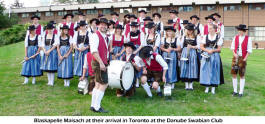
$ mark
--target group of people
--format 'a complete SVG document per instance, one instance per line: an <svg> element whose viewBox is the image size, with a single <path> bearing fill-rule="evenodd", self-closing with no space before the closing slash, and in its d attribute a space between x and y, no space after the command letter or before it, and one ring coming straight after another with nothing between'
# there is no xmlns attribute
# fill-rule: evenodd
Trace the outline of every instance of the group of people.
<svg viewBox="0 0 265 124"><path fill-rule="evenodd" d="M154 13L150 18L145 10L141 10L138 17L133 14L126 14L121 22L118 13L112 12L110 21L101 14L96 18L89 20L89 24L82 12L78 13L79 18L77 22L72 22L74 14L66 14L63 18L63 22L56 27L56 23L51 20L44 28L38 23L41 18L35 15L31 17L32 23L28 29L25 39L25 61L23 64L21 75L25 77L24 85L29 82L29 77L33 77L32 84L35 84L35 77L43 75L43 72L47 72L48 81L48 85L53 86L54 84L55 73L57 72L57 77L64 80L64 86L69 88L71 78L78 76L82 80L89 80L89 94L92 95L91 110L95 112L108 112L100 106L106 89L108 86L108 78L107 67L112 60L119 60L129 62L133 65L135 71L136 77L132 87L128 92L121 89L116 89L117 97L125 96L129 97L135 94L137 86L141 85L151 99L153 95L151 89L155 90L158 96L162 96L162 84L166 83L171 85L171 89L174 89L176 82L181 81L185 83L185 90L193 90L193 83L196 81L205 87L205 93L208 93L211 88L211 94L215 94L215 88L224 83L222 63L220 55L224 37L224 26L220 21L221 15L214 13L206 17L207 24L203 25L200 22L200 18L196 15L191 16L188 20L183 20L178 17L178 11L174 10L170 10L170 18L167 23L161 22L161 13ZM247 26L241 23L237 28L239 33L234 37L231 47L233 51L233 56L231 72L234 90L232 95L242 97L245 83L246 62L249 55L252 51L252 40L246 35ZM237 90L237 76L238 72L240 76L240 91Z"/></svg>

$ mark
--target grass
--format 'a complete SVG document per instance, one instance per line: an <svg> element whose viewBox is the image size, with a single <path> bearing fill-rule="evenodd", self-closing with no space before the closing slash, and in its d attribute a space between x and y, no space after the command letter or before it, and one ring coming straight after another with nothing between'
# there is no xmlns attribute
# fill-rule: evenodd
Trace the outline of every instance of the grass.
<svg viewBox="0 0 265 124"><path fill-rule="evenodd" d="M131 99L123 98L116 98L115 89L108 89L106 92L102 102L103 107L110 111L109 113L105 114L94 113L89 110L91 100L91 96L77 94L78 77L71 80L71 85L68 89L63 86L63 80L55 79L55 86L51 87L47 86L47 77L45 72L43 76L36 79L36 85L29 84L27 85L22 85L24 78L20 76L22 65L18 63L23 59L24 53L24 46L23 42L18 43L2 47L0 47L0 115L15 115L42 116L46 115L51 116L73 116L77 115L86 116L103 116L107 115L128 116L143 116L141 115L151 116L213 116L211 115L222 116L228 115L235 116L248 116L252 115L263 116L265 115L265 58L265 50L254 50L253 53L248 60L245 91L244 97L240 98L230 96L232 91L233 91L230 72L232 54L229 49L223 49L221 54L224 68L225 84L217 88L215 95L204 93L204 87L200 86L198 82L195 83L195 91L184 91L184 83L177 83L172 96L173 100L167 101L155 95L153 99L145 99L146 94L142 88L138 88L136 94Z"/></svg>

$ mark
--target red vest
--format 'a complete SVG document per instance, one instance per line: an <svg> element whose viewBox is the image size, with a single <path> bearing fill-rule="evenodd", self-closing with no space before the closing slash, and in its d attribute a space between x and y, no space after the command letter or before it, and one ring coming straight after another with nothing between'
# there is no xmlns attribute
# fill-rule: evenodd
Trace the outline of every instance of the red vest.
<svg viewBox="0 0 265 124"><path fill-rule="evenodd" d="M87 56L88 70L90 76L94 76L94 72L92 68L92 63L91 63L93 58L94 61L94 59L93 55L89 52L88 51Z"/></svg>
<svg viewBox="0 0 265 124"><path fill-rule="evenodd" d="M41 35L41 25L39 24L36 29L36 33L37 35Z"/></svg>
<svg viewBox="0 0 265 124"><path fill-rule="evenodd" d="M246 35L243 42L242 43L241 47L242 49L242 55L244 59L247 53L248 38L248 36ZM237 53L237 50L239 46L239 35L236 35L235 42L235 47L234 52Z"/></svg>
<svg viewBox="0 0 265 124"><path fill-rule="evenodd" d="M70 28L69 31L69 35L73 37L74 35L74 23L71 23L70 27L68 28ZM64 22L63 25L66 25L66 22Z"/></svg>
<svg viewBox="0 0 265 124"><path fill-rule="evenodd" d="M113 46L116 47L114 46L122 47L124 43L124 36L122 36L121 41L116 41L115 39L115 35L113 35Z"/></svg>
<svg viewBox="0 0 265 124"><path fill-rule="evenodd" d="M208 35L209 34L208 29L208 25L207 23L204 27L204 35Z"/></svg>
<svg viewBox="0 0 265 124"><path fill-rule="evenodd" d="M181 28L180 23L180 19L178 18L176 23L172 26L174 26L174 29L178 21L178 29L180 32Z"/></svg>
<svg viewBox="0 0 265 124"><path fill-rule="evenodd" d="M156 61L156 57L158 54L157 53L153 53L153 57L155 58L151 59L151 61L150 65L148 65L146 59L143 59L143 61L145 64L148 70L153 71L162 71L163 69L161 65Z"/></svg>
<svg viewBox="0 0 265 124"><path fill-rule="evenodd" d="M126 23L125 29L126 27L125 32L125 36L129 36L128 35L130 32L130 23L128 23L127 25Z"/></svg>
<svg viewBox="0 0 265 124"><path fill-rule="evenodd" d="M96 31L97 36L98 34L99 39L98 52L101 59L106 66L108 63L108 56L107 58L108 52L108 48L105 42L105 40L99 31ZM109 42L107 39L107 44Z"/></svg>
<svg viewBox="0 0 265 124"><path fill-rule="evenodd" d="M141 29L143 33L146 33L145 30L146 21L145 23L144 21L144 25Z"/></svg>
<svg viewBox="0 0 265 124"><path fill-rule="evenodd" d="M138 36L138 38L132 38L130 35L130 42L133 42L135 46L136 45L139 45L140 47L141 43L141 37L140 39L141 35L141 32Z"/></svg>
<svg viewBox="0 0 265 124"><path fill-rule="evenodd" d="M58 33L57 29L54 29L53 32L53 34L57 34ZM48 34L48 33L47 29L45 33Z"/></svg>

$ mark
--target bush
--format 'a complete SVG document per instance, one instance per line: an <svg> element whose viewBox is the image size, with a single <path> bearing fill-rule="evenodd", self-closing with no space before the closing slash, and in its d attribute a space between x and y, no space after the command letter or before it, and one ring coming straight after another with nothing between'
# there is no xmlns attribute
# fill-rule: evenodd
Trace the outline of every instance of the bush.
<svg viewBox="0 0 265 124"><path fill-rule="evenodd" d="M10 28L8 28L4 30L0 31L0 46L6 45L19 42L21 41L25 41L24 40L26 33L27 28L29 24L24 24L26 25L14 25Z"/></svg>

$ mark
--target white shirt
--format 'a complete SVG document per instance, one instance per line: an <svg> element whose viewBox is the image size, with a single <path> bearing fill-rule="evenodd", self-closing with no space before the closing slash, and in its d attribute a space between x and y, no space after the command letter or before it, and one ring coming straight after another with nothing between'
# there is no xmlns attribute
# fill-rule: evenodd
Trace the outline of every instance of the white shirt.
<svg viewBox="0 0 265 124"><path fill-rule="evenodd" d="M156 61L162 66L163 70L167 70L168 69L168 65L167 64L164 60L161 55L157 54L156 57ZM152 58L146 61L149 66L150 66L151 62L151 59L154 59L153 55L150 57ZM141 64L145 64L144 65L146 64L142 61L144 60L140 61L144 63Z"/></svg>
<svg viewBox="0 0 265 124"><path fill-rule="evenodd" d="M113 40L113 35L115 35L116 34L112 34L110 37L109 35L109 41L113 41L114 39ZM123 34L120 38L120 39L115 38L115 41L121 41L122 39ZM115 37L116 36L114 36L114 37ZM124 40L125 40L125 39L124 38Z"/></svg>
<svg viewBox="0 0 265 124"><path fill-rule="evenodd" d="M164 45L166 43L164 42L168 43L172 43L175 42L174 40L173 42L173 38L171 42L170 42L164 41L166 40L164 36L161 41L161 45ZM177 37L176 45L177 47L178 43L178 39ZM174 39L175 41L176 39L176 38Z"/></svg>
<svg viewBox="0 0 265 124"><path fill-rule="evenodd" d="M26 35L24 43L25 43L25 47L28 47L28 37L29 35L30 34ZM41 40L41 36L38 36L38 46L41 47L43 46L41 45L43 45ZM35 35L32 39L30 36L30 40L35 40L37 35Z"/></svg>
<svg viewBox="0 0 265 124"><path fill-rule="evenodd" d="M141 58L139 56L135 56L133 60L134 60L135 64L139 67L144 67L145 65ZM130 61L129 60L132 54L128 56L126 56L126 61ZM121 59L119 60L122 60L122 56Z"/></svg>
<svg viewBox="0 0 265 124"><path fill-rule="evenodd" d="M98 52L99 40L99 38L97 34L95 33L93 33L90 38L89 40L90 42L90 50L92 54L96 52ZM106 34L102 33L99 31L103 38L104 38L105 44L107 48L107 50L110 42L109 40L108 44L106 40L108 38ZM107 57L109 57L109 51L107 51Z"/></svg>
<svg viewBox="0 0 265 124"><path fill-rule="evenodd" d="M60 45L60 39L61 36L59 35L58 34L55 38L55 43L53 44L57 45ZM70 37L69 41L70 45L73 44L73 40L72 36L68 36ZM62 40L66 40L63 38L61 38Z"/></svg>
<svg viewBox="0 0 265 124"><path fill-rule="evenodd" d="M58 32L59 36L61 33L61 29L60 29L63 25L63 23L60 23L58 28ZM67 23L66 21L66 24L69 28L70 30L72 22ZM74 30L77 25L77 23L74 23ZM75 29L74 32L76 32Z"/></svg>
<svg viewBox="0 0 265 124"><path fill-rule="evenodd" d="M241 46L245 38L245 35L241 36L239 36L239 47L238 51L239 49L238 55L241 56L242 56L242 46ZM250 37L248 37L247 51L248 53L252 53L252 41ZM236 35L233 39L231 46L231 50L234 50L235 48L235 41Z"/></svg>
<svg viewBox="0 0 265 124"><path fill-rule="evenodd" d="M214 24L216 24L218 28L222 28L220 30L220 37L223 38L224 38L224 25L223 23L221 27L219 27L219 24L222 22L219 21L217 25L214 21Z"/></svg>
<svg viewBox="0 0 265 124"><path fill-rule="evenodd" d="M223 40L224 39L220 38L220 35L217 42L218 47L219 46L222 46L223 42ZM208 38L210 41L214 41L216 38L216 36L217 34L214 35L214 37L211 37L209 33ZM203 35L203 40L201 40L201 44L206 44L206 39L207 35L205 35L204 37Z"/></svg>
<svg viewBox="0 0 265 124"><path fill-rule="evenodd" d="M145 34L142 32L140 32L140 38L141 46L144 46L145 44ZM125 39L125 43L131 42L130 41L130 32L127 37ZM138 36L134 37L131 38L138 38Z"/></svg>
<svg viewBox="0 0 265 124"><path fill-rule="evenodd" d="M184 42L184 37L186 36L181 36L183 37L179 37L177 42L177 46L181 46L179 47L183 48ZM196 45L197 49L200 49L201 37L199 36L198 35L196 41L197 39L197 47Z"/></svg>
<svg viewBox="0 0 265 124"><path fill-rule="evenodd" d="M159 33L155 33L155 39L156 37L155 42L155 44L154 45L158 47L160 47L160 45L161 37ZM148 38L148 33L145 37L145 39L143 43L143 46L148 46L147 41L147 40L151 38Z"/></svg>
<svg viewBox="0 0 265 124"><path fill-rule="evenodd" d="M44 30L42 25L41 28L41 34L39 35L41 38L44 37ZM27 30L26 36L30 35L29 34L29 30ZM37 29L37 28L40 24L36 25L34 25L36 29Z"/></svg>

